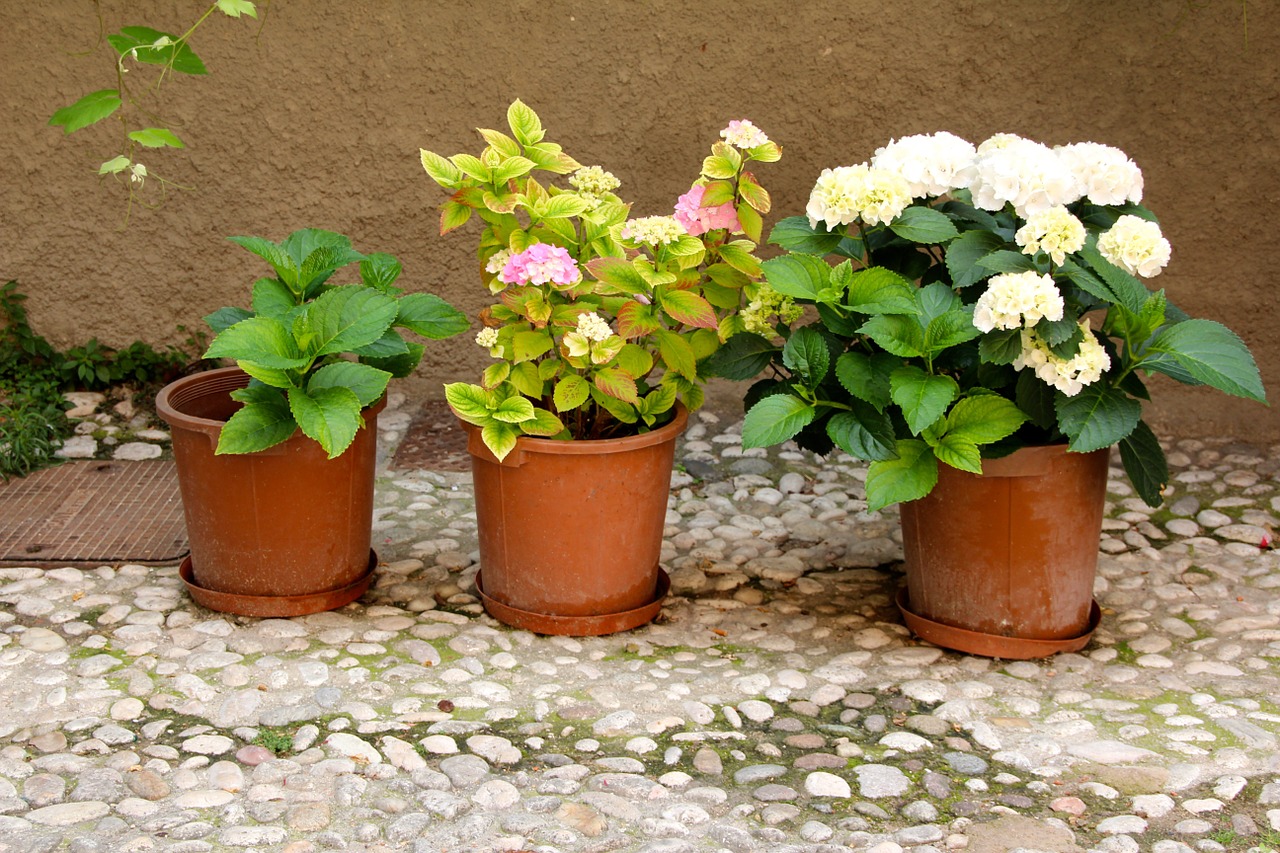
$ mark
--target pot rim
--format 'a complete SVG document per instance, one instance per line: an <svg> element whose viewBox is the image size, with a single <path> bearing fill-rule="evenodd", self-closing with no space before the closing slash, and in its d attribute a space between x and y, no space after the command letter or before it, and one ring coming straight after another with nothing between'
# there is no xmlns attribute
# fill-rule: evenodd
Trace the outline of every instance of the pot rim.
<svg viewBox="0 0 1280 853"><path fill-rule="evenodd" d="M686 428L689 417L689 410L681 401L676 402L674 418L665 425L645 433L606 439L560 440L520 435L514 449L500 462L483 442L480 428L459 418L459 422L468 435L468 452L473 457L496 464L517 465L522 454L563 455L596 455L627 452L661 444L675 438Z"/></svg>

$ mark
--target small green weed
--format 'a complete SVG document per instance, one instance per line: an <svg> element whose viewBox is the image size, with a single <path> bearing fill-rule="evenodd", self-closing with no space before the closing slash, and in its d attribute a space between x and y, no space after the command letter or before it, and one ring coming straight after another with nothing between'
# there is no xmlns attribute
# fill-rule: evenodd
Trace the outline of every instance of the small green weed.
<svg viewBox="0 0 1280 853"><path fill-rule="evenodd" d="M285 754L292 750L293 742L292 736L283 730L265 728L260 730L254 741L255 744L262 746L277 755Z"/></svg>

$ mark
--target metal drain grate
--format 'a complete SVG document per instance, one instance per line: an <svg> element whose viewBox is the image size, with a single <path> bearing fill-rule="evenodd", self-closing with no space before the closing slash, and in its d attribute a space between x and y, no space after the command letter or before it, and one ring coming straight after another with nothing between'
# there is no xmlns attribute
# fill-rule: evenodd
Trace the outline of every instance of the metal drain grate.
<svg viewBox="0 0 1280 853"><path fill-rule="evenodd" d="M86 461L68 463L0 484L0 566L64 566L132 563L145 564L177 564L189 550L175 468L171 461Z"/></svg>

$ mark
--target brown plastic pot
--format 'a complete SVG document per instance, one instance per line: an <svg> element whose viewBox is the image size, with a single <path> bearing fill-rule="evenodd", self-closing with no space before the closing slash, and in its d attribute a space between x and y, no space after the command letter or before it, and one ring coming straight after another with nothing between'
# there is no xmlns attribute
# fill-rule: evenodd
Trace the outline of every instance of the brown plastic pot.
<svg viewBox="0 0 1280 853"><path fill-rule="evenodd" d="M296 616L340 607L358 598L367 589L377 560L371 548L377 414L386 403L382 400L362 412L365 422L347 451L330 461L319 444L299 431L279 445L249 455L214 455L222 425L240 406L229 393L248 384L249 377L237 368L225 368L181 378L162 389L156 400L158 413L170 425L191 554L181 574L196 602L215 610L254 616Z"/></svg>
<svg viewBox="0 0 1280 853"><path fill-rule="evenodd" d="M539 633L585 636L619 632L645 624L657 616L666 593L659 562L676 441L688 421L688 411L680 404L673 420L659 429L640 435L597 441L561 441L524 437L501 463L484 445L478 428L464 423L472 463L482 571L477 580L487 611L501 622Z"/></svg>
<svg viewBox="0 0 1280 853"><path fill-rule="evenodd" d="M910 628L923 639L945 647L985 656L1022 660L1083 648L1096 628L1099 614L1092 595L1106 490L1109 449L1084 454L1067 452L1065 444L1021 449L1007 457L983 461L983 474L975 475L940 464L938 484L926 498L901 504L901 515L907 578L906 596L898 601Z"/></svg>

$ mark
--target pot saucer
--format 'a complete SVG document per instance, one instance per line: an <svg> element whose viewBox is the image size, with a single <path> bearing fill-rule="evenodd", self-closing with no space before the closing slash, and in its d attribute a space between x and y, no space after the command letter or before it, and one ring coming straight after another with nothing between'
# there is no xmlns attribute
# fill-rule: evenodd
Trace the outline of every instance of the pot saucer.
<svg viewBox="0 0 1280 853"><path fill-rule="evenodd" d="M666 572L659 567L657 588L653 600L638 608L618 613L583 616L563 616L531 612L514 608L488 596L482 586L482 571L477 573L475 580L477 590L488 613L505 624L540 634L572 636L596 636L626 631L646 624L656 617L670 588L670 579Z"/></svg>
<svg viewBox="0 0 1280 853"><path fill-rule="evenodd" d="M907 588L903 586L898 592L896 602L907 626L916 636L938 646L979 656L1012 660L1022 660L1046 657L1061 652L1075 652L1087 645L1101 618L1101 612L1096 600L1092 602L1087 630L1079 636L1065 639L1031 639L981 633L937 622L914 613L909 608Z"/></svg>
<svg viewBox="0 0 1280 853"><path fill-rule="evenodd" d="M355 581L342 588L300 595L261 596L240 594L210 589L198 585L195 578L191 556L186 557L180 565L179 574L192 598L199 604L212 610L247 616L285 618L306 615L339 608L359 598L370 586L378 560L376 552L371 549L367 571Z"/></svg>

